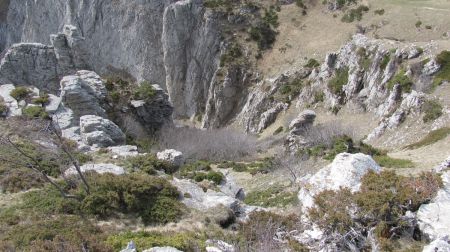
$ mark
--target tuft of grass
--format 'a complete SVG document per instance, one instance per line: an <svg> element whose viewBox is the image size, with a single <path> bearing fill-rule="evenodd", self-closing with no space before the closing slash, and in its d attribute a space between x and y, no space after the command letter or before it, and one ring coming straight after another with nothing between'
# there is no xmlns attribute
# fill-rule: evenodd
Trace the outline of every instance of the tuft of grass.
<svg viewBox="0 0 450 252"><path fill-rule="evenodd" d="M293 192L287 192L283 191L283 188L277 185L261 191L256 191L248 193L244 201L246 204L265 207L284 207L288 205L294 206L298 204L298 200L297 195Z"/></svg>
<svg viewBox="0 0 450 252"><path fill-rule="evenodd" d="M273 135L277 135L282 132L283 132L284 128L285 127L281 126L279 127L274 131Z"/></svg>
<svg viewBox="0 0 450 252"><path fill-rule="evenodd" d="M398 159L390 157L387 155L383 155L379 156L375 156L373 157L374 159L380 166L388 168L411 168L415 166L415 165L411 160L403 159Z"/></svg>
<svg viewBox="0 0 450 252"><path fill-rule="evenodd" d="M351 23L356 20L359 21L361 21L363 14L364 13L369 11L369 7L365 6L366 5L361 5L355 9L351 9L342 17L341 21L347 23Z"/></svg>
<svg viewBox="0 0 450 252"><path fill-rule="evenodd" d="M387 88L390 90L392 90L395 84L399 84L401 87L402 91L408 93L412 91L413 82L412 81L406 74L406 71L402 69L387 83Z"/></svg>
<svg viewBox="0 0 450 252"><path fill-rule="evenodd" d="M11 96L18 101L22 100L26 98L31 94L31 90L27 89L29 88L21 87L17 87L10 92L10 96Z"/></svg>
<svg viewBox="0 0 450 252"><path fill-rule="evenodd" d="M385 11L384 9L378 9L373 12L377 15L381 15L379 16L384 15Z"/></svg>
<svg viewBox="0 0 450 252"><path fill-rule="evenodd" d="M343 86L345 86L348 82L349 72L349 68L347 67L343 67L345 68L338 69L336 72L335 77L331 79L328 83L328 87L334 95L341 95Z"/></svg>
<svg viewBox="0 0 450 252"><path fill-rule="evenodd" d="M415 149L433 144L445 138L449 135L450 135L450 127L444 127L430 132L423 138L419 141L415 143L409 145L404 148L408 149Z"/></svg>
<svg viewBox="0 0 450 252"><path fill-rule="evenodd" d="M307 68L312 68L319 67L320 65L320 64L316 59L312 58L310 58L306 64L303 66Z"/></svg>
<svg viewBox="0 0 450 252"><path fill-rule="evenodd" d="M30 106L23 109L22 108L22 112L25 117L32 118L36 118L49 119L50 117L43 107L37 106Z"/></svg>
<svg viewBox="0 0 450 252"><path fill-rule="evenodd" d="M134 99L143 100L149 101L150 100L156 95L156 91L152 85L148 82L144 81L145 82L140 83L139 87L135 90L134 95Z"/></svg>
<svg viewBox="0 0 450 252"><path fill-rule="evenodd" d="M433 121L437 119L441 116L443 115L443 108L441 104L436 100L428 100L424 103L423 110L424 114L423 118L423 122L425 122L425 123Z"/></svg>

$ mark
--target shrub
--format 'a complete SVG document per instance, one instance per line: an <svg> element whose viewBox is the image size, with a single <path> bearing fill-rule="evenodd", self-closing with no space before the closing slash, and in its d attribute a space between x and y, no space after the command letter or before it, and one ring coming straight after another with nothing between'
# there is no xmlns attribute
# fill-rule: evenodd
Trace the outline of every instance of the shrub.
<svg viewBox="0 0 450 252"><path fill-rule="evenodd" d="M25 117L32 118L36 118L49 119L50 117L43 107L37 106L29 106L23 109L22 108L22 113Z"/></svg>
<svg viewBox="0 0 450 252"><path fill-rule="evenodd" d="M399 84L401 87L402 91L407 93L411 92L413 84L412 80L407 76L405 70L400 70L387 84L387 88L390 90L392 90L394 86L394 85Z"/></svg>
<svg viewBox="0 0 450 252"><path fill-rule="evenodd" d="M176 248L183 251L196 251L200 249L205 247L206 236L204 234L192 232L178 232L174 233L170 232L163 233L154 231L152 232L141 231L137 232L127 232L119 234L109 236L105 242L110 245L114 248L114 251L119 251L125 247L129 241L133 240L138 248L142 248L161 247L168 246Z"/></svg>
<svg viewBox="0 0 450 252"><path fill-rule="evenodd" d="M38 98L34 98L32 101L33 104L38 104L42 106L44 106L48 104L49 104L50 100L49 99L49 95L45 93L43 94L41 94Z"/></svg>
<svg viewBox="0 0 450 252"><path fill-rule="evenodd" d="M443 108L441 104L440 104L438 100L428 100L424 103L423 108L424 115L423 118L423 122L425 122L425 123L433 121L437 119L441 116L443 115Z"/></svg>
<svg viewBox="0 0 450 252"><path fill-rule="evenodd" d="M384 55L382 60L380 64L380 68L381 70L385 70L391 58L391 54L389 53L388 53Z"/></svg>
<svg viewBox="0 0 450 252"><path fill-rule="evenodd" d="M0 117L8 116L7 115L9 111L9 108L4 102L1 98L0 101Z"/></svg>
<svg viewBox="0 0 450 252"><path fill-rule="evenodd" d="M446 127L430 131L426 136L419 141L415 143L409 145L404 148L411 149L416 149L421 147L430 145L439 141L445 138L449 135L450 135L450 127Z"/></svg>
<svg viewBox="0 0 450 252"><path fill-rule="evenodd" d="M133 174L117 176L112 174L92 174L87 177L91 185L91 193L87 195L79 189L77 193L82 195L81 210L86 213L96 215L100 217L108 217L117 212L129 214L135 214L140 217L145 224L151 224L166 223L178 220L184 212L184 206L176 200L180 195L176 188L164 179L142 174Z"/></svg>
<svg viewBox="0 0 450 252"><path fill-rule="evenodd" d="M255 26L251 27L249 31L250 38L255 41L256 41L260 50L264 50L269 49L271 48L276 39L276 32L271 28L270 24L269 24L265 22L261 22Z"/></svg>
<svg viewBox="0 0 450 252"><path fill-rule="evenodd" d="M355 9L351 9L345 14L344 15L341 20L343 22L350 23L356 20L359 21L361 20L364 12L368 12L369 10L370 9L366 6L362 5Z"/></svg>
<svg viewBox="0 0 450 252"><path fill-rule="evenodd" d="M3 168L4 164L0 166L0 191L4 193L5 192L16 193L22 191L28 190L32 188L39 188L43 186L45 182L40 174L37 174L27 169L23 168Z"/></svg>
<svg viewBox="0 0 450 252"><path fill-rule="evenodd" d="M379 16L384 15L385 11L384 9L378 9L373 12L377 15L381 15Z"/></svg>
<svg viewBox="0 0 450 252"><path fill-rule="evenodd" d="M10 94L12 97L18 101L22 100L26 98L31 94L31 90L27 89L29 88L21 87L17 87L11 91Z"/></svg>
<svg viewBox="0 0 450 252"><path fill-rule="evenodd" d="M265 10L265 14L263 18L264 22L273 26L273 27L277 27L279 25L278 20L278 16L276 12L275 12L273 8L269 8L269 10Z"/></svg>
<svg viewBox="0 0 450 252"><path fill-rule="evenodd" d="M208 173L200 172L198 172L194 173L193 179L197 182L200 182L204 180L208 180L213 182L217 185L220 185L225 178L225 177L221 172L209 171Z"/></svg>
<svg viewBox="0 0 450 252"><path fill-rule="evenodd" d="M150 175L155 174L157 170L163 171L169 174L171 174L177 171L177 167L174 166L168 162L160 160L153 154L147 154L143 155L140 155L132 157L128 157L124 162L125 167L134 171L142 171Z"/></svg>
<svg viewBox="0 0 450 252"><path fill-rule="evenodd" d="M277 135L281 133L282 131L283 133L284 128L285 127L281 126L279 127L274 131L273 135Z"/></svg>
<svg viewBox="0 0 450 252"><path fill-rule="evenodd" d="M303 84L302 80L298 79L295 79L291 81L287 83L286 83L279 88L278 93L276 96L277 99L283 102L289 103L292 100L301 93L302 90L304 85Z"/></svg>
<svg viewBox="0 0 450 252"><path fill-rule="evenodd" d="M441 67L439 71L435 75L433 83L433 87L435 87L439 85L445 81L450 82L450 51L442 51L441 53L437 55L436 60L436 61Z"/></svg>
<svg viewBox="0 0 450 252"><path fill-rule="evenodd" d="M420 28L422 24L422 21L418 20L415 24L416 29L417 28Z"/></svg>
<svg viewBox="0 0 450 252"><path fill-rule="evenodd" d="M338 95L342 95L342 88L348 83L349 71L348 67L344 67L337 70L336 71L335 75L328 83L328 87L333 94Z"/></svg>
<svg viewBox="0 0 450 252"><path fill-rule="evenodd" d="M142 82L136 89L134 92L134 99L144 100L149 101L156 95L156 91L154 87L148 82Z"/></svg>
<svg viewBox="0 0 450 252"><path fill-rule="evenodd" d="M228 48L228 50L222 56L221 54L220 62L220 66L222 67L230 63L234 62L243 55L242 50L239 44L235 43L232 43Z"/></svg>
<svg viewBox="0 0 450 252"><path fill-rule="evenodd" d="M323 91L319 91L321 92L315 92L314 94L314 98L313 103L317 103L322 102L325 100L325 95Z"/></svg>
<svg viewBox="0 0 450 252"><path fill-rule="evenodd" d="M315 68L320 66L320 64L316 59L310 58L306 64L305 63L304 67L311 68Z"/></svg>

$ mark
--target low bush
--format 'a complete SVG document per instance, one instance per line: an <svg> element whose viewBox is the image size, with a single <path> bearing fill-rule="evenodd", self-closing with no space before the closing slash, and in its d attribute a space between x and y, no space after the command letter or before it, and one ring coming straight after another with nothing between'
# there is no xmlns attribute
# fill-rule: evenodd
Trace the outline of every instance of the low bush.
<svg viewBox="0 0 450 252"><path fill-rule="evenodd" d="M435 75L433 83L433 87L439 86L441 84L445 81L450 82L450 51L442 51L441 53L437 55L436 59L437 63L441 66L439 71Z"/></svg>
<svg viewBox="0 0 450 252"><path fill-rule="evenodd" d="M289 205L294 206L298 204L298 200L297 193L291 192L285 192L282 187L278 186L273 186L265 190L259 191L254 191L247 194L244 200L245 203L249 205L259 206L266 207L285 207Z"/></svg>
<svg viewBox="0 0 450 252"><path fill-rule="evenodd" d="M415 229L417 224L413 221L411 222L403 217L407 211L416 212L421 204L429 202L436 194L440 187L442 187L442 182L439 175L430 172L421 174L417 177L406 177L397 175L391 171L384 171L377 173L371 171L362 177L360 191L353 193L348 189L341 188L339 191L324 191L318 194L314 197L315 207L309 209L308 213L310 218L325 231L331 242L344 247L363 243L366 236L368 236L368 231L373 229L379 241L391 243L410 231ZM359 235L353 242L341 237L346 234L350 231Z"/></svg>
<svg viewBox="0 0 450 252"><path fill-rule="evenodd" d="M46 181L44 181L41 175L31 171L25 168L2 168L7 165L3 164L0 167L0 192L6 193L4 192L16 193L22 191L28 190L32 188L38 188L43 187Z"/></svg>
<svg viewBox="0 0 450 252"><path fill-rule="evenodd" d="M154 87L148 82L143 82L135 89L134 94L134 99L149 101L156 95L156 91Z"/></svg>
<svg viewBox="0 0 450 252"><path fill-rule="evenodd" d="M422 25L423 24L422 21L418 20L415 24L416 29L417 28L420 28Z"/></svg>
<svg viewBox="0 0 450 252"><path fill-rule="evenodd" d="M277 135L281 133L282 131L283 133L284 128L285 127L281 126L279 127L274 131L273 135Z"/></svg>
<svg viewBox="0 0 450 252"><path fill-rule="evenodd" d="M160 160L153 154L147 154L141 155L126 158L123 162L124 167L133 171L142 171L146 173L151 175L156 174L156 170L163 171L168 174L171 174L177 171L177 167L176 167L168 162Z"/></svg>
<svg viewBox="0 0 450 252"><path fill-rule="evenodd" d="M391 55L392 54L388 53L384 55L380 64L380 69L384 71L386 68L388 64L391 59Z"/></svg>
<svg viewBox="0 0 450 252"><path fill-rule="evenodd" d="M361 21L363 14L364 13L369 11L369 7L362 5L355 9L351 9L345 13L341 20L343 22L347 23L351 23L356 20L359 21Z"/></svg>
<svg viewBox="0 0 450 252"><path fill-rule="evenodd" d="M443 108L441 104L440 104L438 100L428 100L424 103L423 107L423 111L424 115L423 118L423 122L428 123L426 122L431 122L439 118L439 117L443 115Z"/></svg>
<svg viewBox="0 0 450 252"><path fill-rule="evenodd" d="M304 67L309 68L315 68L320 66L320 63L315 59L314 58L310 58L306 64L305 63Z"/></svg>
<svg viewBox="0 0 450 252"><path fill-rule="evenodd" d="M48 105L50 101L49 99L49 95L45 93L41 94L40 95L40 96L36 98L35 97L32 101L33 104L37 104L43 106Z"/></svg>
<svg viewBox="0 0 450 252"><path fill-rule="evenodd" d="M281 86L278 91L278 94L275 96L277 100L288 103L294 99L294 98L300 94L304 86L303 81L299 79L295 79Z"/></svg>
<svg viewBox="0 0 450 252"><path fill-rule="evenodd" d="M348 83L349 71L348 67L344 67L337 70L336 71L335 75L328 83L328 87L332 93L339 96L342 95L342 90L344 86Z"/></svg>
<svg viewBox="0 0 450 252"><path fill-rule="evenodd" d="M30 118L34 118L49 119L50 117L43 107L39 106L29 106L27 107L22 109L22 114L26 117Z"/></svg>
<svg viewBox="0 0 450 252"><path fill-rule="evenodd" d="M176 248L183 251L199 251L205 247L205 243L207 239L205 234L190 232L183 232L169 233L138 231L140 232L127 232L119 234L109 236L106 241L106 243L113 247L115 251L119 251L125 247L131 239L135 243L138 248L147 249L154 247L163 247L168 246Z"/></svg>
<svg viewBox="0 0 450 252"><path fill-rule="evenodd" d="M209 173L200 172L196 172L193 178L196 182L200 182L204 180L208 180L213 182L217 185L219 185L224 181L225 177L221 172L211 171L207 172Z"/></svg>
<svg viewBox="0 0 450 252"><path fill-rule="evenodd" d="M9 107L4 103L3 99L0 99L0 117L6 117L9 111Z"/></svg>
<svg viewBox="0 0 450 252"><path fill-rule="evenodd" d="M270 24L269 24L265 22L262 22L254 26L249 29L249 34L251 39L257 42L259 50L263 50L270 49L275 41L276 41L276 37L277 33L271 28Z"/></svg>
<svg viewBox="0 0 450 252"><path fill-rule="evenodd" d="M26 98L31 94L31 90L27 89L29 88L21 87L17 87L11 91L10 94L12 97L18 101L22 100Z"/></svg>
<svg viewBox="0 0 450 252"><path fill-rule="evenodd" d="M415 143L406 146L405 148L410 149L415 149L433 144L445 138L449 135L450 135L450 127L446 127L431 131L423 138L419 141Z"/></svg>
<svg viewBox="0 0 450 252"><path fill-rule="evenodd" d="M378 9L373 12L377 15L381 15L379 16L384 15L385 11L384 9Z"/></svg>
<svg viewBox="0 0 450 252"><path fill-rule="evenodd" d="M391 90L393 89L394 85L398 84L401 86L402 92L408 93L411 92L413 84L412 80L407 76L405 70L401 70L387 83L387 87L390 91Z"/></svg>

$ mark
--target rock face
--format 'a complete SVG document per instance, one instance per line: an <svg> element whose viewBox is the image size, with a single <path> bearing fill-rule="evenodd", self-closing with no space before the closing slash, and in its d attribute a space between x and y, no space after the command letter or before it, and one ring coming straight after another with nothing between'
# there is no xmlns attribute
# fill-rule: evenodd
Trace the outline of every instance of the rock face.
<svg viewBox="0 0 450 252"><path fill-rule="evenodd" d="M220 53L220 35L217 27L216 20L211 12L205 11L202 5L202 1L196 0L183 0L171 5L164 11L162 40L164 55L164 64L166 72L166 82L169 95L175 107L174 117L191 117L204 111L206 102L208 98L208 93L211 82L218 66L218 57Z"/></svg>
<svg viewBox="0 0 450 252"><path fill-rule="evenodd" d="M433 199L431 203L422 205L419 209L417 213L418 223L421 230L428 238L432 240L436 240L440 239L444 237L450 237L450 171L446 171L441 175L444 186L441 190L438 191L437 196Z"/></svg>
<svg viewBox="0 0 450 252"><path fill-rule="evenodd" d="M113 164L104 164L100 163L98 164L86 164L81 166L80 169L82 172L93 171L94 171L100 174L107 173L111 173L116 175L120 175L125 174L125 170L121 167ZM72 167L65 171L65 175L73 175L77 174L76 169Z"/></svg>
<svg viewBox="0 0 450 252"><path fill-rule="evenodd" d="M342 187L347 188L354 192L359 190L361 178L370 170L377 172L381 171L380 167L370 156L359 153L357 154L342 153L337 155L331 164L318 171L318 172L305 181L298 195L299 200L302 204L303 210L314 206L314 201L313 197L317 194L325 190L338 190Z"/></svg>
<svg viewBox="0 0 450 252"><path fill-rule="evenodd" d="M125 135L119 127L115 124L109 120L98 116L92 115L85 115L80 118L80 134L83 142L88 145L100 147L106 147L116 145L120 145L125 143Z"/></svg>
<svg viewBox="0 0 450 252"><path fill-rule="evenodd" d="M157 158L161 160L166 161L174 165L175 166L179 167L184 164L184 158L182 153L178 151L172 149L168 149L157 153Z"/></svg>

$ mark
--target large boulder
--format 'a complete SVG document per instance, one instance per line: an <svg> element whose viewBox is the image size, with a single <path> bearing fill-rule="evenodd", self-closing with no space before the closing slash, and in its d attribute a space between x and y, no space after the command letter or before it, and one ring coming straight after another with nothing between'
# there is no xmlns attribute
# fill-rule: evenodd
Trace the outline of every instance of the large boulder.
<svg viewBox="0 0 450 252"><path fill-rule="evenodd" d="M15 89L15 85L11 84L0 85L0 99L5 106L6 106L8 111L6 111L4 116L18 116L22 114L22 111L20 106L19 105L18 101L17 101L10 95L11 91Z"/></svg>
<svg viewBox="0 0 450 252"><path fill-rule="evenodd" d="M306 110L302 112L290 123L289 128L294 134L298 134L312 126L316 117L316 113L314 111L310 110Z"/></svg>
<svg viewBox="0 0 450 252"><path fill-rule="evenodd" d="M314 206L314 196L325 190L338 190L341 188L347 188L354 192L359 190L361 183L361 179L368 171L372 170L379 173L381 170L380 166L371 158L373 157L360 153L355 154L341 153L336 156L332 163L320 170L304 182L300 191L298 197L304 209L310 208Z"/></svg>
<svg viewBox="0 0 450 252"><path fill-rule="evenodd" d="M450 236L450 171L446 171L441 175L444 186L441 190L438 191L437 196L433 199L431 203L422 205L418 210L417 215L420 230L430 239L435 240L446 236Z"/></svg>
<svg viewBox="0 0 450 252"><path fill-rule="evenodd" d="M72 111L72 117L73 115L72 123L76 124L81 116L86 115L95 115L103 117L106 117L106 112L102 105L107 94L107 91L103 82L99 75L94 72L82 70L77 72L73 75L65 76L61 81L61 88L62 90L61 95L64 106Z"/></svg>
<svg viewBox="0 0 450 252"><path fill-rule="evenodd" d="M146 100L134 100L130 102L132 110L137 117L139 122L143 125L150 131L154 131L159 129L166 124L172 124L172 119L173 107L169 100L167 93L157 85L152 85L155 92L154 96Z"/></svg>
<svg viewBox="0 0 450 252"><path fill-rule="evenodd" d="M157 153L157 158L160 160L166 161L170 163L175 166L179 167L184 164L184 158L182 152L174 150L175 149L167 149L163 151Z"/></svg>
<svg viewBox="0 0 450 252"><path fill-rule="evenodd" d="M116 145L120 145L125 143L125 135L119 127L111 121L107 119L98 116L92 115L85 115L80 118L80 134L83 142L88 145L92 146L101 147L107 147Z"/></svg>
<svg viewBox="0 0 450 252"><path fill-rule="evenodd" d="M81 166L80 167L81 172L93 171L98 173L100 174L107 173L111 173L117 175L121 175L125 174L125 170L121 167L113 164L107 164L99 163L97 164L85 164ZM65 175L73 175L77 174L75 167L71 167L65 171Z"/></svg>

